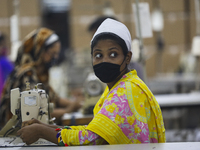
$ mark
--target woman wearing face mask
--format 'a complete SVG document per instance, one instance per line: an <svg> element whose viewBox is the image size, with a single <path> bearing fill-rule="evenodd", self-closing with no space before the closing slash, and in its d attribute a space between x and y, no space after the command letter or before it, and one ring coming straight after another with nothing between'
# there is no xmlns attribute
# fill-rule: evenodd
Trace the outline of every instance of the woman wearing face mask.
<svg viewBox="0 0 200 150"><path fill-rule="evenodd" d="M0 121L2 126L11 118L10 105L10 90L16 88L20 88L21 92L25 90L26 81L30 82L32 88L38 83L42 83L41 88L45 90L48 93L50 102L53 102L55 106L54 113L53 111L52 116L58 119L65 113L68 113L76 110L80 105L78 101L72 101L65 99L60 98L53 90L48 83L49 79L49 68L54 64L56 59L58 59L59 54L61 45L58 37L53 31L46 28L41 28L34 31L29 34L24 40L20 48L19 47L17 58L15 62L15 68L8 79L4 88L1 99L0 110L0 116L1 120Z"/></svg>
<svg viewBox="0 0 200 150"><path fill-rule="evenodd" d="M42 124L36 120L32 120L24 123L22 128L18 133L25 143L30 144L40 138L44 138L60 145L70 146L71 145L87 145L110 144L121 144L144 143L152 143L165 142L165 130L161 110L154 96L148 88L137 75L135 70L130 71L127 67L130 61L132 55L131 50L131 37L129 32L125 25L117 21L110 19L106 19L100 26L94 35L91 44L92 61L95 74L101 81L106 83L107 87L99 100L95 106L94 111L94 118L87 126L80 126L60 127L54 130L55 126L49 126ZM35 133L39 133L33 139L29 138L30 131ZM34 129L39 131L34 132Z"/></svg>

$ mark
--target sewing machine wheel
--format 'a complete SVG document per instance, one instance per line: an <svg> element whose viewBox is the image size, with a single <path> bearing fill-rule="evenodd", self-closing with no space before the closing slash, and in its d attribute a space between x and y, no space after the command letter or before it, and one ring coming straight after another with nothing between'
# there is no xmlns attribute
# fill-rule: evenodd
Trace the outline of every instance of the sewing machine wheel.
<svg viewBox="0 0 200 150"><path fill-rule="evenodd" d="M89 95L92 96L96 96L102 94L103 86L102 88L102 83L99 82L101 81L96 80L92 80L88 82L86 86L86 90Z"/></svg>

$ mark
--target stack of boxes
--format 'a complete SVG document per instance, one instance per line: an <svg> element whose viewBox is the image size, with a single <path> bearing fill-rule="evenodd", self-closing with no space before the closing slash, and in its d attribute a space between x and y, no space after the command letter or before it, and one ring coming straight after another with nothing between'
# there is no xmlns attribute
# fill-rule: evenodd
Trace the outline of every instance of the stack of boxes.
<svg viewBox="0 0 200 150"><path fill-rule="evenodd" d="M135 3L135 0L73 0L71 2L70 17L69 21L70 25L70 39L71 47L76 55L76 65L82 67L86 66L91 65L90 56L90 41L92 36L87 30L89 25L95 18L104 14L104 10L106 6L110 6L114 12L116 18L124 23L129 29L133 38L136 38L135 25L133 16L132 3ZM164 21L164 28L161 33L163 37L165 44L163 52L162 51L161 62L162 68L161 73L170 73L175 72L179 69L180 55L185 52L190 51L192 39L196 34L195 8L193 0L187 1L189 0L158 0L161 9L163 13ZM42 26L41 19L42 21L41 5L42 1L38 0L19 0L19 40L21 40L32 30ZM154 77L157 72L156 68L157 62L157 58L156 35L153 31L153 38L144 38L143 40L146 59L146 73L148 78ZM0 0L0 30L7 35L7 43L10 47L11 43L9 40L10 38L10 18L14 13L14 8L13 4L14 0ZM154 8L154 0L139 0L139 2L147 2L150 8L150 12L152 12Z"/></svg>
<svg viewBox="0 0 200 150"><path fill-rule="evenodd" d="M196 30L195 18L194 1L180 0L159 0L160 7L163 13L164 21L164 28L161 33L163 37L165 45L162 54L161 58L162 68L161 73L172 73L177 71L179 67L180 59L180 55L185 52L190 51L192 39L195 34ZM135 3L135 0L98 0L100 1L92 0L87 0L81 1L77 0L73 0L71 8L71 28L72 46L77 52L81 52L85 50L91 48L89 47L91 36L87 31L87 27L92 21L96 17L103 15L103 9L106 3L109 3L114 12L116 17L121 21L126 24L130 31L133 39L136 37L135 30L135 25L132 8L132 3ZM145 55L147 59L146 64L146 71L147 77L151 78L155 76L157 72L156 67L157 63L157 53L156 38L156 34L157 33L153 32L153 37L143 39L144 47L145 51ZM150 11L152 13L154 6L153 0L141 0L138 2L145 2L149 3ZM90 55L89 53L84 55Z"/></svg>
<svg viewBox="0 0 200 150"><path fill-rule="evenodd" d="M10 39L11 39L11 17L15 14L17 13L19 17L18 18L18 29L19 41L23 40L24 37L33 30L41 26L41 10L40 5L41 1L39 0L1 0L0 3L0 31L6 35L7 40L7 44L10 49L12 44L13 44Z"/></svg>

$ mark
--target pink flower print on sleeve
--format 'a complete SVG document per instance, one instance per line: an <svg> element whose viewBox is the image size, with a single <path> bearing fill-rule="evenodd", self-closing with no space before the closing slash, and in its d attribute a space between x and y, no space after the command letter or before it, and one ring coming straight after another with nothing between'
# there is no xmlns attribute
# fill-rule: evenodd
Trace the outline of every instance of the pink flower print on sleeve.
<svg viewBox="0 0 200 150"><path fill-rule="evenodd" d="M91 131L87 130L83 131L79 131L79 139L80 145L99 145L105 143L105 140L98 135Z"/></svg>

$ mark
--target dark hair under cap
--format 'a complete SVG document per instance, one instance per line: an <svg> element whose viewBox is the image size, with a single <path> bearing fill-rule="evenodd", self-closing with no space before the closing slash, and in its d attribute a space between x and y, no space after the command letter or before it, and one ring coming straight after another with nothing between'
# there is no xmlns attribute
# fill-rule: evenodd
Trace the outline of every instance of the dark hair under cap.
<svg viewBox="0 0 200 150"><path fill-rule="evenodd" d="M128 49L124 40L120 37L113 33L108 32L105 32L101 33L95 36L96 37L92 40L91 47L91 54L93 54L93 50L94 46L98 43L99 40L104 40L109 39L113 40L118 44L120 45L123 51L123 54L126 56L128 52Z"/></svg>
<svg viewBox="0 0 200 150"><path fill-rule="evenodd" d="M103 16L99 17L96 19L89 25L88 30L88 31L97 30L99 26L100 26L102 22L108 18L110 18L116 20L118 20L114 17L110 16Z"/></svg>

